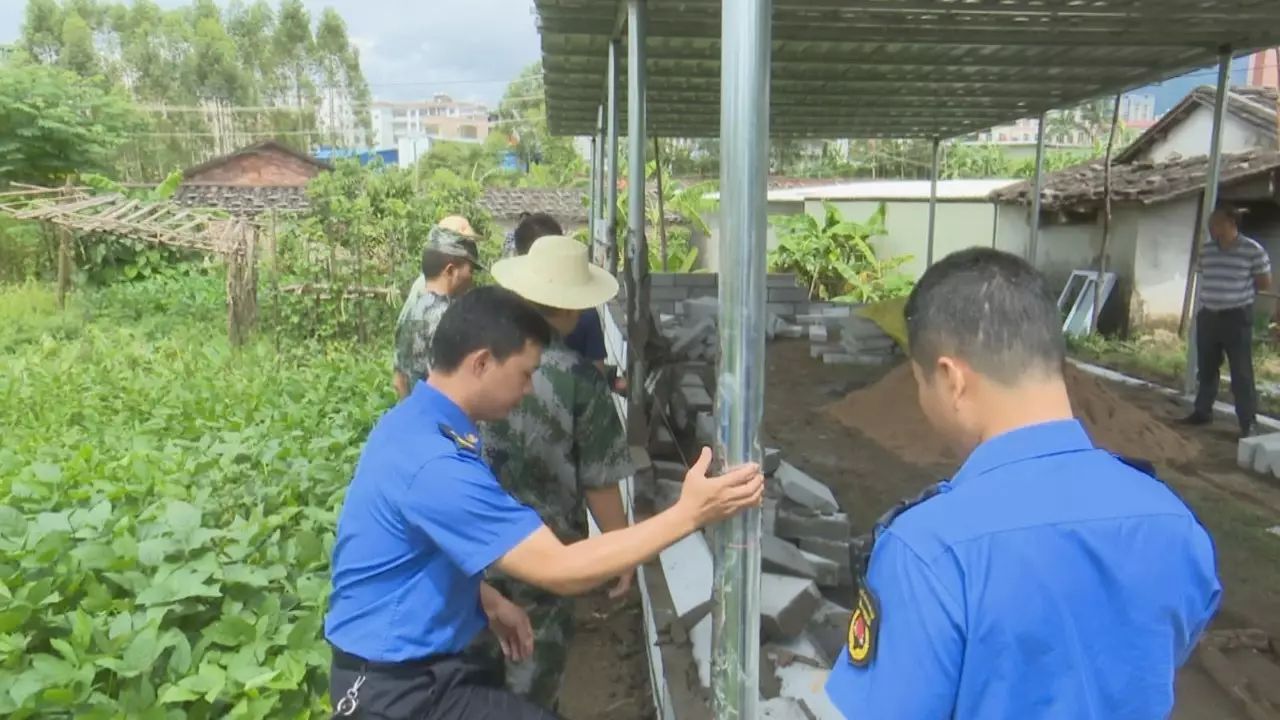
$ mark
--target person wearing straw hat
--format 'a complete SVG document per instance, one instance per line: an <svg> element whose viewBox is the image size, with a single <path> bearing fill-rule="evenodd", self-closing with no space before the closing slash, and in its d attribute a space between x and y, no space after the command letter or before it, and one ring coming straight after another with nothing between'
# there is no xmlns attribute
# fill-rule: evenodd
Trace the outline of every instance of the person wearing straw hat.
<svg viewBox="0 0 1280 720"><path fill-rule="evenodd" d="M603 533L623 529L628 523L618 484L633 473L625 432L616 413L605 378L589 360L567 346L563 338L573 331L583 310L601 305L617 295L618 283L607 271L589 263L587 247L575 240L558 234L538 238L525 254L495 262L491 272L497 284L518 294L536 308L555 332L533 377L533 390L506 419L481 425L487 460L505 490L536 511L563 542L574 542L588 536L584 504ZM529 613L535 637L533 655L520 663L505 659L507 687L543 707L556 708L574 625L573 601L504 577L492 577L493 586ZM634 570L620 576L609 594L619 598L630 590ZM498 662L496 648L489 648L491 658Z"/></svg>
<svg viewBox="0 0 1280 720"><path fill-rule="evenodd" d="M451 301L471 288L475 269L480 267L476 235L469 222L461 216L448 216L432 227L422 254L422 272L415 282L397 320L395 335L395 354L393 382L400 400L405 397L416 380L425 378L430 370L429 351L434 330Z"/></svg>

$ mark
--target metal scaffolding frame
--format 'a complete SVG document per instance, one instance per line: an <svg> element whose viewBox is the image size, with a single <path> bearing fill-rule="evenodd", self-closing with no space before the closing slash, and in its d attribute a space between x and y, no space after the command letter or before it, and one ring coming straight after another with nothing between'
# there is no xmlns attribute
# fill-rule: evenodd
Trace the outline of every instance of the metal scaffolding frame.
<svg viewBox="0 0 1280 720"><path fill-rule="evenodd" d="M1026 117L1040 117L1028 255L1034 261L1039 245L1039 212L1045 141L1044 112L1147 84L1218 60L1222 47L1243 53L1280 44L1280 3L1273 0L1090 0L796 0L535 0L541 38L549 127L555 134L588 136L598 132L602 100L607 128L595 165L608 175L608 192L593 192L594 203L609 201L607 231L615 227L619 115L626 112L629 145L628 318L629 412L633 433L647 406L643 351L649 330L644 158L646 137L721 137L721 223L726 272L721 283L720 355L716 403L719 458L730 465L758 458L763 386L767 137L929 138L934 142L928 261L933 262L940 141ZM713 703L716 718L755 718L758 700L759 513L754 511L725 524L715 535ZM1221 106L1217 108L1212 186L1216 194ZM625 99L616 86L623 71L629 80Z"/></svg>

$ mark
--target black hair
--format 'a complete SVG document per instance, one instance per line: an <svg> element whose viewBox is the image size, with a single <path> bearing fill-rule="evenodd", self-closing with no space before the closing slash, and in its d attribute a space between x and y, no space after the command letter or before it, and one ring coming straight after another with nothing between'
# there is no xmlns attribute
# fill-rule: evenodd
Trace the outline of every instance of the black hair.
<svg viewBox="0 0 1280 720"><path fill-rule="evenodd" d="M942 355L964 360L978 372L1004 385L1013 385L1030 376L1062 373L1065 357L1065 342L1061 328L1062 320L1045 278L1022 257L988 248L970 248L946 256L923 274L907 301L905 312L911 359L928 372Z"/></svg>
<svg viewBox="0 0 1280 720"><path fill-rule="evenodd" d="M541 237L552 235L564 235L563 228L552 215L542 212L522 213L519 223L514 231L514 240L518 256L527 254L533 243Z"/></svg>
<svg viewBox="0 0 1280 720"><path fill-rule="evenodd" d="M423 250L421 267L423 276L429 280L436 278L450 266L470 262L468 258L450 254L428 247ZM475 252L474 244L469 241L461 241L470 251Z"/></svg>
<svg viewBox="0 0 1280 720"><path fill-rule="evenodd" d="M449 305L438 324L432 340L431 353L433 371L451 372L457 369L469 354L486 348L500 363L521 351L531 341L542 348L551 342L552 330L545 318L523 299L512 291L496 286L486 286L471 291Z"/></svg>

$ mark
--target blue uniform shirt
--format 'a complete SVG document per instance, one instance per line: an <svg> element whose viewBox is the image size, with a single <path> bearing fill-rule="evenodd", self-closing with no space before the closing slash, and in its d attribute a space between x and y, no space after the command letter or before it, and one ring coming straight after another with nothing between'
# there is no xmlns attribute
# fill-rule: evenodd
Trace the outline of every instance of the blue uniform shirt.
<svg viewBox="0 0 1280 720"><path fill-rule="evenodd" d="M565 344L590 361L599 361L607 359L607 352L605 344L601 319L597 310L593 308L589 308L581 313L577 324L571 333L565 337Z"/></svg>
<svg viewBox="0 0 1280 720"><path fill-rule="evenodd" d="M830 699L848 718L1061 718L1065 720L1166 718L1172 710L1174 676L1218 607L1221 592L1211 539L1187 507L1163 484L1094 447L1080 423L1064 420L1016 430L980 445L936 496L910 509L879 531L868 570L868 585L878 599L878 630L869 664L856 668L845 649L825 684Z"/></svg>
<svg viewBox="0 0 1280 720"><path fill-rule="evenodd" d="M420 380L409 396L377 421L363 450L340 513L332 566L333 587L325 627L326 637L336 648L374 662L394 662L462 651L487 623L478 599L483 570L541 527L539 515L504 492L483 461L476 426L454 402Z"/></svg>

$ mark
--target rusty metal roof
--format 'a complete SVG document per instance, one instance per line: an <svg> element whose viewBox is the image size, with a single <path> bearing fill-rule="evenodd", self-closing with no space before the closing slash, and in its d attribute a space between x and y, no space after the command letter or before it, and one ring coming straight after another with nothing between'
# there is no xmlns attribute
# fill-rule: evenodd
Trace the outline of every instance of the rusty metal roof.
<svg viewBox="0 0 1280 720"><path fill-rule="evenodd" d="M1280 3L1275 0L773 0L771 131L777 137L953 137L1135 87L1216 62L1219 47L1229 46L1239 53L1280 44ZM647 124L651 136L712 137L719 136L720 0L648 0ZM608 42L625 28L626 0L534 0L541 36L549 125L556 134L593 135L598 107L604 100Z"/></svg>

